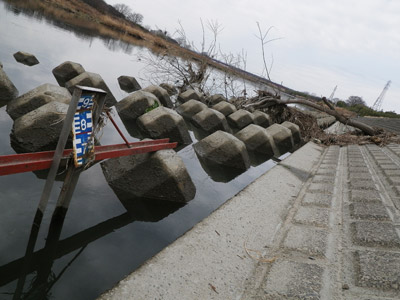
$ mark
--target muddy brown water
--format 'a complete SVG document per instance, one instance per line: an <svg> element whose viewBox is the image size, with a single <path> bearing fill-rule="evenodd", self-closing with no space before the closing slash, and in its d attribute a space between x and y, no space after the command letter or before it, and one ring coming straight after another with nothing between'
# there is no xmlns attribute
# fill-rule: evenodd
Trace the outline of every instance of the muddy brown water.
<svg viewBox="0 0 400 300"><path fill-rule="evenodd" d="M109 288L191 228L230 198L275 165L271 160L249 170L227 183L214 182L203 169L190 145L179 152L197 189L196 197L185 206L154 211L152 222L139 221L125 210L118 198L108 185L98 164L82 173L64 222L49 228L51 218L62 183L56 182L45 214L31 262L31 266L22 291L23 299L93 299ZM117 78L121 75L135 76L145 86L150 84L142 78L141 72L143 67L136 57L146 49L92 36L88 33L79 33L59 24L55 25L40 17L6 9L4 3L0 1L0 59L7 74L22 94L44 83L57 84L51 73L54 67L67 60L80 62L87 71L101 74L118 101L127 95L119 89ZM0 299L12 299L24 264L24 257L34 216L45 181L31 172L0 177ZM0 155L14 154L9 138L12 122L3 105L0 109ZM36 54L41 64L31 67L17 63L11 55L20 50ZM104 129L101 139L103 145L123 142L109 123ZM54 230L61 230L61 235L49 248L47 242ZM116 118L125 135L130 136L117 116ZM129 141L136 141L131 136Z"/></svg>

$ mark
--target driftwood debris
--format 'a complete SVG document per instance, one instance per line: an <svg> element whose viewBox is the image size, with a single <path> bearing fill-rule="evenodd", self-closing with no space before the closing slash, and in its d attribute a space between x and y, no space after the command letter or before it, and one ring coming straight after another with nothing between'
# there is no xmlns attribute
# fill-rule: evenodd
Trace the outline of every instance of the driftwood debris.
<svg viewBox="0 0 400 300"><path fill-rule="evenodd" d="M328 114L336 118L336 120L342 123L356 128L361 130L365 134L371 136L377 134L377 130L370 126L353 119L346 117L334 109L333 105L327 101L325 97L321 98L327 106L323 106L305 99L292 99L284 101L279 97L270 96L263 97L257 100L259 101L241 105L243 108L248 109L250 108L257 109L267 108L276 105L280 105L295 104L307 106L317 110Z"/></svg>

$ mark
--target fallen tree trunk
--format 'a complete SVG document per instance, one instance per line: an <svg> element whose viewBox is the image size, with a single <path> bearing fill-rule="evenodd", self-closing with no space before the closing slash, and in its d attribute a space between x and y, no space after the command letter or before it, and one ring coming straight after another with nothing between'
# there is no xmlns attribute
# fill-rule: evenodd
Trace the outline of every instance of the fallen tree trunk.
<svg viewBox="0 0 400 300"><path fill-rule="evenodd" d="M243 105L243 108L257 108L257 109L270 107L274 105L298 104L307 106L326 113L336 118L336 120L346 125L349 125L356 128L361 130L364 133L371 136L375 135L377 133L375 129L370 126L352 119L346 117L341 114L335 110L333 106L324 98L323 99L325 103L326 103L328 107L322 106L310 101L301 99L292 99L285 101L277 98L265 97L266 98L261 98L259 102Z"/></svg>

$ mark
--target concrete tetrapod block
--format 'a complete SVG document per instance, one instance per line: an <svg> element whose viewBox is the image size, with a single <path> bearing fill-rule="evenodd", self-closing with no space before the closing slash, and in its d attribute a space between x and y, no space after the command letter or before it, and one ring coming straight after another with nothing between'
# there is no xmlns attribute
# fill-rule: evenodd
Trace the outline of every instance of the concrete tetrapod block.
<svg viewBox="0 0 400 300"><path fill-rule="evenodd" d="M2 64L0 67L0 107L6 104L10 101L14 99L18 96L18 91L17 89L11 81L3 69Z"/></svg>
<svg viewBox="0 0 400 300"><path fill-rule="evenodd" d="M222 113L226 117L231 114L237 111L236 107L232 104L226 101L222 101L212 106L212 109L214 109Z"/></svg>
<svg viewBox="0 0 400 300"><path fill-rule="evenodd" d="M162 105L159 101L156 96L151 93L143 91L136 91L126 97L120 101L115 105L116 109L122 120L135 120L146 112L146 110L155 105Z"/></svg>
<svg viewBox="0 0 400 300"><path fill-rule="evenodd" d="M66 114L69 106L67 104L54 101L52 101L26 114L15 120L10 136L11 140L11 145L16 152L34 152L50 150L54 150L56 147Z"/></svg>
<svg viewBox="0 0 400 300"><path fill-rule="evenodd" d="M37 58L32 54L26 52L20 51L17 52L13 54L13 55L16 61L23 64L28 66L32 66L38 64L39 64L39 62Z"/></svg>
<svg viewBox="0 0 400 300"><path fill-rule="evenodd" d="M72 95L75 86L78 85L83 86L87 86L101 89L107 92L107 95L105 101L105 105L108 107L114 106L117 102L111 91L106 84L100 75L96 73L86 72L84 72L75 77L67 82L66 82L65 86L71 93Z"/></svg>
<svg viewBox="0 0 400 300"><path fill-rule="evenodd" d="M123 75L117 78L120 88L124 91L128 93L131 93L135 91L141 90L141 87L135 77Z"/></svg>
<svg viewBox="0 0 400 300"><path fill-rule="evenodd" d="M108 183L115 191L127 193L131 195L130 201L134 202L135 198L146 199L157 199L181 203L185 203L193 199L196 193L196 189L190 177L182 160L176 152L171 149L146 154L134 155L110 159L101 163L104 175ZM124 205L129 207L129 203L125 202Z"/></svg>
<svg viewBox="0 0 400 300"><path fill-rule="evenodd" d="M169 108L173 108L173 104L167 91L159 86L152 85L143 89L143 91L149 92L155 95L158 99L160 103L164 106Z"/></svg>
<svg viewBox="0 0 400 300"><path fill-rule="evenodd" d="M185 122L183 118L173 110L168 108L163 107L159 107L155 109L148 112L141 116L137 119L137 123L140 129L144 136L156 139L165 138L170 138L170 142L177 142L181 146L188 145L192 143L190 135Z"/></svg>
<svg viewBox="0 0 400 300"><path fill-rule="evenodd" d="M221 94L216 94L207 98L206 101L207 105L212 106L213 106L221 102L226 102L226 98Z"/></svg>
<svg viewBox="0 0 400 300"><path fill-rule="evenodd" d="M279 124L274 124L265 129L270 136L272 136L275 146L274 153L278 153L278 157L292 150L294 146L291 130Z"/></svg>
<svg viewBox="0 0 400 300"><path fill-rule="evenodd" d="M177 99L180 103L184 103L188 101L193 99L194 100L203 101L203 95L197 91L192 89L191 89L179 94Z"/></svg>
<svg viewBox="0 0 400 300"><path fill-rule="evenodd" d="M193 115L194 115L203 110L203 109L207 109L207 105L197 100L190 100L178 106L176 110L181 116L187 119L191 119Z"/></svg>
<svg viewBox="0 0 400 300"><path fill-rule="evenodd" d="M115 106L119 115L125 126L131 136L141 138L142 136L136 122L137 118L144 114L149 108L156 106L162 106L156 96L151 93L140 90L133 93L129 95L117 103Z"/></svg>
<svg viewBox="0 0 400 300"><path fill-rule="evenodd" d="M69 104L71 99L71 95L67 89L59 86L47 83L40 86L32 90L9 102L7 106L7 112L13 120L14 120L36 109L41 106L53 101L56 101L62 103Z"/></svg>
<svg viewBox="0 0 400 300"><path fill-rule="evenodd" d="M271 117L266 113L257 110L253 112L254 120L254 124L258 125L264 128L266 128L272 125Z"/></svg>
<svg viewBox="0 0 400 300"><path fill-rule="evenodd" d="M208 108L201 111L193 116L191 120L192 124L201 130L207 135L211 134L219 130L231 133L231 130L224 115L218 111Z"/></svg>
<svg viewBox="0 0 400 300"><path fill-rule="evenodd" d="M249 125L250 124L254 123L254 116L249 112L245 110L241 109L227 116L227 118L228 122L232 129L236 130L240 130Z"/></svg>
<svg viewBox="0 0 400 300"><path fill-rule="evenodd" d="M250 167L250 163L249 156L244 143L232 135L222 131L217 131L194 145L193 147L204 169L214 181L223 182L228 182L245 171Z"/></svg>
<svg viewBox="0 0 400 300"><path fill-rule="evenodd" d="M294 144L295 146L300 144L301 142L301 137L300 130L299 126L295 124L288 121L286 121L281 124L281 125L291 130L292 135Z"/></svg>
<svg viewBox="0 0 400 300"><path fill-rule="evenodd" d="M274 142L272 137L263 127L253 124L251 124L246 127L235 134L238 139L244 142L248 151L251 161L253 165L257 165L266 161L270 159L274 156L279 156L279 153L275 153L274 150L276 151Z"/></svg>
<svg viewBox="0 0 400 300"><path fill-rule="evenodd" d="M174 85L166 83L162 83L161 85L160 83L160 87L161 87L167 91L170 96L177 94L178 92L177 88Z"/></svg>
<svg viewBox="0 0 400 300"><path fill-rule="evenodd" d="M61 87L65 87L66 82L67 82L77 76L85 72L85 70L82 66L81 64L69 61L65 61L65 62L54 68L52 71L53 74L58 83Z"/></svg>

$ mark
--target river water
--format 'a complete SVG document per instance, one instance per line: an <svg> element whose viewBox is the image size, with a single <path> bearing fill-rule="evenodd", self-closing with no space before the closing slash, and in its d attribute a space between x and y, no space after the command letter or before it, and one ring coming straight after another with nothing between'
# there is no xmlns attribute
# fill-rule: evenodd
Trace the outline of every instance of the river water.
<svg viewBox="0 0 400 300"><path fill-rule="evenodd" d="M112 287L146 260L157 253L273 166L274 162L268 161L249 170L227 183L214 182L202 168L191 145L178 152L185 164L197 190L196 197L185 206L156 222L137 221L129 215L107 183L98 164L82 173L65 220L55 258L49 259L41 250L45 245L51 217L62 182L56 182L44 218L37 242L33 259L34 267L26 279L23 291L23 299L42 299L37 293L38 289L46 289L46 299L94 299L103 292ZM0 0L0 59L7 74L22 94L44 83L57 84L51 72L54 67L67 60L81 63L87 71L100 73L118 101L128 94L119 89L117 78L121 75L135 76L144 87L150 83L142 76L143 65L138 59L147 49L84 34L47 21L37 16L31 16L7 9ZM32 223L45 181L31 172L0 177L0 299L12 299L20 275ZM9 136L12 126L12 122L3 105L0 109L0 155L13 154ZM34 53L41 63L31 68L17 63L11 55L19 50ZM123 142L114 129L109 123L104 129L101 141L103 145ZM42 265L51 265L46 280L38 285L37 280ZM130 136L116 115L117 121L125 135Z"/></svg>

